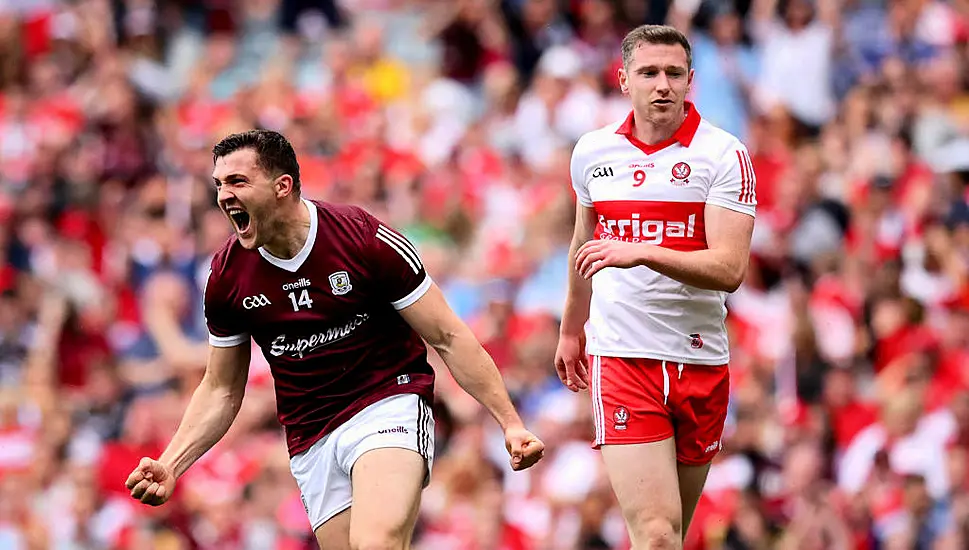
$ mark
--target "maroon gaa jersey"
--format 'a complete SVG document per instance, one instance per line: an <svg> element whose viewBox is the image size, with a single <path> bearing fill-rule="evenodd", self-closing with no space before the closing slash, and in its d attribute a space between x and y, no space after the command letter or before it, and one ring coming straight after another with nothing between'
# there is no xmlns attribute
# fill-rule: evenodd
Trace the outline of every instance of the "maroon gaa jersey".
<svg viewBox="0 0 969 550"><path fill-rule="evenodd" d="M245 250L234 235L214 256L205 290L205 313L212 346L248 345L250 337L259 345L271 368L275 386L278 418L285 430L290 457L300 453L370 404L396 394L417 393L430 402L433 397L434 372L427 362L427 349L419 336L397 312L418 300L432 284L412 243L359 207L303 200L310 213L310 228L306 243L293 259L278 259L263 249Z"/></svg>

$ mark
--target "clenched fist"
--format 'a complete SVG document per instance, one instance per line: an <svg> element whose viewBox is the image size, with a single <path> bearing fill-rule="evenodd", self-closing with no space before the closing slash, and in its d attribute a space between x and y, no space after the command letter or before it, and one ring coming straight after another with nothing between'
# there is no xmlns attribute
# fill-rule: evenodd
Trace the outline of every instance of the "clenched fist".
<svg viewBox="0 0 969 550"><path fill-rule="evenodd" d="M145 504L156 506L163 504L171 497L175 486L175 475L171 468L158 461L146 457L141 459L139 464L126 480L126 486L131 492L131 496Z"/></svg>
<svg viewBox="0 0 969 550"><path fill-rule="evenodd" d="M527 469L543 458L545 445L542 441L523 427L512 427L505 430L505 434L506 448L511 458L510 462L513 470L517 471Z"/></svg>

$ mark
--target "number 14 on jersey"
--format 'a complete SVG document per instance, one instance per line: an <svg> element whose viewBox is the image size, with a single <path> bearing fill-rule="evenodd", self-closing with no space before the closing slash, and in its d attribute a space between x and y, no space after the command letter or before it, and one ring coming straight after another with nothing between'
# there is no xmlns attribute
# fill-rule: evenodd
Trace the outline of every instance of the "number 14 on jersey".
<svg viewBox="0 0 969 550"><path fill-rule="evenodd" d="M303 306L307 309L311 309L314 301L309 296L308 289L303 289L297 298L296 292L290 292L288 295L291 301L294 311L299 311L301 306Z"/></svg>

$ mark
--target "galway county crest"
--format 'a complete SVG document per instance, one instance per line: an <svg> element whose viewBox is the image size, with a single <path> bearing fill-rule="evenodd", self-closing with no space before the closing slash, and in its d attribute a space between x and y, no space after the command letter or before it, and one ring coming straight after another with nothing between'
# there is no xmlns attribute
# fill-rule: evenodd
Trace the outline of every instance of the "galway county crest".
<svg viewBox="0 0 969 550"><path fill-rule="evenodd" d="M329 275L329 280L332 292L335 295L343 295L349 292L352 288L348 273L345 271L339 271Z"/></svg>

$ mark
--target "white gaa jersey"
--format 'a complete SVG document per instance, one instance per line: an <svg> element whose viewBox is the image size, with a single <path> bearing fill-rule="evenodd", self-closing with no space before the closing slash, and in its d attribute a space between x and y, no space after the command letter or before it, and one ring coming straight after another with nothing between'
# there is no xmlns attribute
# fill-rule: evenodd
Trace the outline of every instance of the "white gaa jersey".
<svg viewBox="0 0 969 550"><path fill-rule="evenodd" d="M599 218L594 237L652 244L683 252L707 249L704 218L705 205L714 205L754 216L756 203L754 174L748 151L737 138L701 119L695 108L688 102L686 120L669 141L650 146L633 136L633 116L583 135L575 146L571 161L571 177L579 204L594 208ZM607 356L649 358L695 364L718 365L729 362L729 348L725 325L727 292L700 289L680 283L643 265L629 269L605 268L593 275L590 319L586 326L588 354Z"/></svg>

